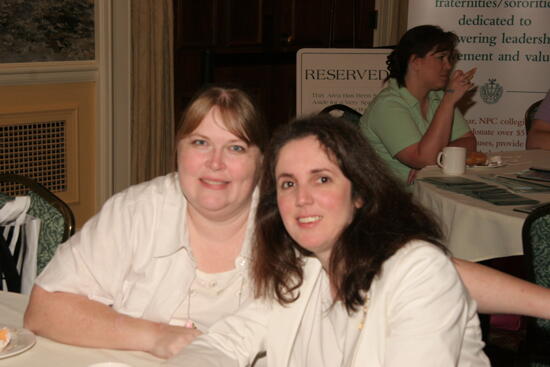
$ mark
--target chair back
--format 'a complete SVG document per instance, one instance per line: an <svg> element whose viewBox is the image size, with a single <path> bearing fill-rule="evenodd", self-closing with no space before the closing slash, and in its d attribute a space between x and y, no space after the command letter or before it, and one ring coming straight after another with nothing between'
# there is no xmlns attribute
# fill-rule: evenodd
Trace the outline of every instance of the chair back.
<svg viewBox="0 0 550 367"><path fill-rule="evenodd" d="M526 133L528 133L534 119L535 114L543 100L542 99L538 101L537 101L530 105L526 111L525 116L525 123Z"/></svg>
<svg viewBox="0 0 550 367"><path fill-rule="evenodd" d="M320 113L323 114L323 113L330 114L337 117L341 117L355 124L358 124L362 114L354 109L346 105L342 104L334 104L324 108Z"/></svg>
<svg viewBox="0 0 550 367"><path fill-rule="evenodd" d="M8 226L0 225L0 291L8 290L7 291L20 293L22 286L22 275L24 264L24 260L27 250L25 238L24 234L16 226Z"/></svg>
<svg viewBox="0 0 550 367"><path fill-rule="evenodd" d="M75 221L73 213L69 206L61 199L42 185L33 179L15 174L0 174L0 192L6 196L27 195L31 197L31 202L28 214L41 219L41 225L38 239L37 270L38 274L50 260L59 244L66 241L75 231Z"/></svg>
<svg viewBox="0 0 550 367"><path fill-rule="evenodd" d="M523 247L526 264L527 275L530 281L547 288L550 288L550 203L538 207L528 215L523 226L522 233ZM538 361L541 365L550 366L550 320L535 318L529 318L527 325L526 344L528 347L528 352L530 361ZM530 362L529 365L535 365Z"/></svg>

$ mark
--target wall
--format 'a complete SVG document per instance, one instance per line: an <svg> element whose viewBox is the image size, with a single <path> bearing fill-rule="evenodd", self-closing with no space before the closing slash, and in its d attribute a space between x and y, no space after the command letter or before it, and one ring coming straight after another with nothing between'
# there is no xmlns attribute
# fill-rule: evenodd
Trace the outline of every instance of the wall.
<svg viewBox="0 0 550 367"><path fill-rule="evenodd" d="M0 121L6 113L21 113L26 109L33 112L59 108L66 108L72 112L76 133L76 146L78 150L75 164L77 188L66 200L75 213L78 228L96 212L113 191L113 114L124 124L128 124L128 118L113 110L113 94L117 93L117 102L130 88L124 81L120 82L113 74L113 64L118 62L112 53L113 48L120 49L120 42L113 38L113 32L120 32L117 20L113 18L113 6L117 11L119 3L126 6L117 17L128 17L129 0L117 0L114 7L112 0L76 0L67 2L76 5L75 12L69 11L71 15L76 15L79 5L94 4L94 17L95 59L79 61L72 57L54 60L62 61L35 62L31 61L48 61L37 58L37 52L29 62L16 62L0 64ZM47 0L41 0L41 6L59 7L63 3ZM28 6L13 0L10 8L12 12L19 6ZM125 50L130 41L122 40ZM60 33L67 38L75 33ZM58 193L63 197L67 193ZM55 27L63 25L55 23ZM39 46L35 39L34 45Z"/></svg>
<svg viewBox="0 0 550 367"><path fill-rule="evenodd" d="M76 152L71 154L76 154L76 193L69 199L63 197L63 193L56 193L68 203L74 213L78 228L96 212L96 187L95 183L96 147L95 132L96 82L81 82L74 83L0 86L0 119L7 114L15 115L27 113L39 113L64 108L76 110Z"/></svg>

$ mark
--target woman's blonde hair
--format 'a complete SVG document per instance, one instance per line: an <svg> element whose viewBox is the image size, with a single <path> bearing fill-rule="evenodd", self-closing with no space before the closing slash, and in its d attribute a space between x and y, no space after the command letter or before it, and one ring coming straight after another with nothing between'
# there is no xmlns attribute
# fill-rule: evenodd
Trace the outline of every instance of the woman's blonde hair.
<svg viewBox="0 0 550 367"><path fill-rule="evenodd" d="M176 145L181 139L190 134L196 129L211 109L215 107L218 111L227 130L244 141L249 145L256 146L263 152L268 140L267 126L262 115L257 108L248 94L242 90L234 87L210 86L198 92L186 109L179 122L178 128L176 132Z"/></svg>

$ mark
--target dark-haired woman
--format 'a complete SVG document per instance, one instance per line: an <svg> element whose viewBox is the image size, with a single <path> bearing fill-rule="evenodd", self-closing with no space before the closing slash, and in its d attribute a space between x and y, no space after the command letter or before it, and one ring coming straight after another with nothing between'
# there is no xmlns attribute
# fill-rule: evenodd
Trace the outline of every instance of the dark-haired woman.
<svg viewBox="0 0 550 367"><path fill-rule="evenodd" d="M489 366L484 352L475 305L468 295L452 263L439 243L440 232L436 224L423 209L413 203L400 184L396 182L356 128L347 122L326 116L316 116L292 123L279 130L265 156L256 221L256 245L253 250L252 273L257 299L236 314L218 323L182 351L170 364L184 366L247 366L258 352L266 349L268 366L316 366Z"/></svg>
<svg viewBox="0 0 550 367"><path fill-rule="evenodd" d="M467 92L474 87L472 80L476 69L465 72L458 70L452 72L455 49L458 39L454 33L443 31L439 26L423 25L411 29L404 34L396 48L388 57L388 84L369 105L361 120L362 131L378 154L389 166L402 182L413 183L416 170L435 163L438 152L447 146L457 146L464 147L470 152L476 150L476 140L463 116L457 108L457 104Z"/></svg>

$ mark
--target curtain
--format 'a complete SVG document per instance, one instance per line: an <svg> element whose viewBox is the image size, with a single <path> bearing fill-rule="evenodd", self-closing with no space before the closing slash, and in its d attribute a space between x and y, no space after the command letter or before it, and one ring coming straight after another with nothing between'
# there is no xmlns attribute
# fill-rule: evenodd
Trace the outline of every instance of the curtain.
<svg viewBox="0 0 550 367"><path fill-rule="evenodd" d="M408 0L377 0L378 18L378 26L374 33L374 46L376 47L396 45L401 37L407 29L408 7Z"/></svg>
<svg viewBox="0 0 550 367"><path fill-rule="evenodd" d="M131 82L132 86L131 129L131 183L135 184L172 171L174 167L173 141L174 137L173 80L173 19L172 0L135 0L131 2L132 60Z"/></svg>

